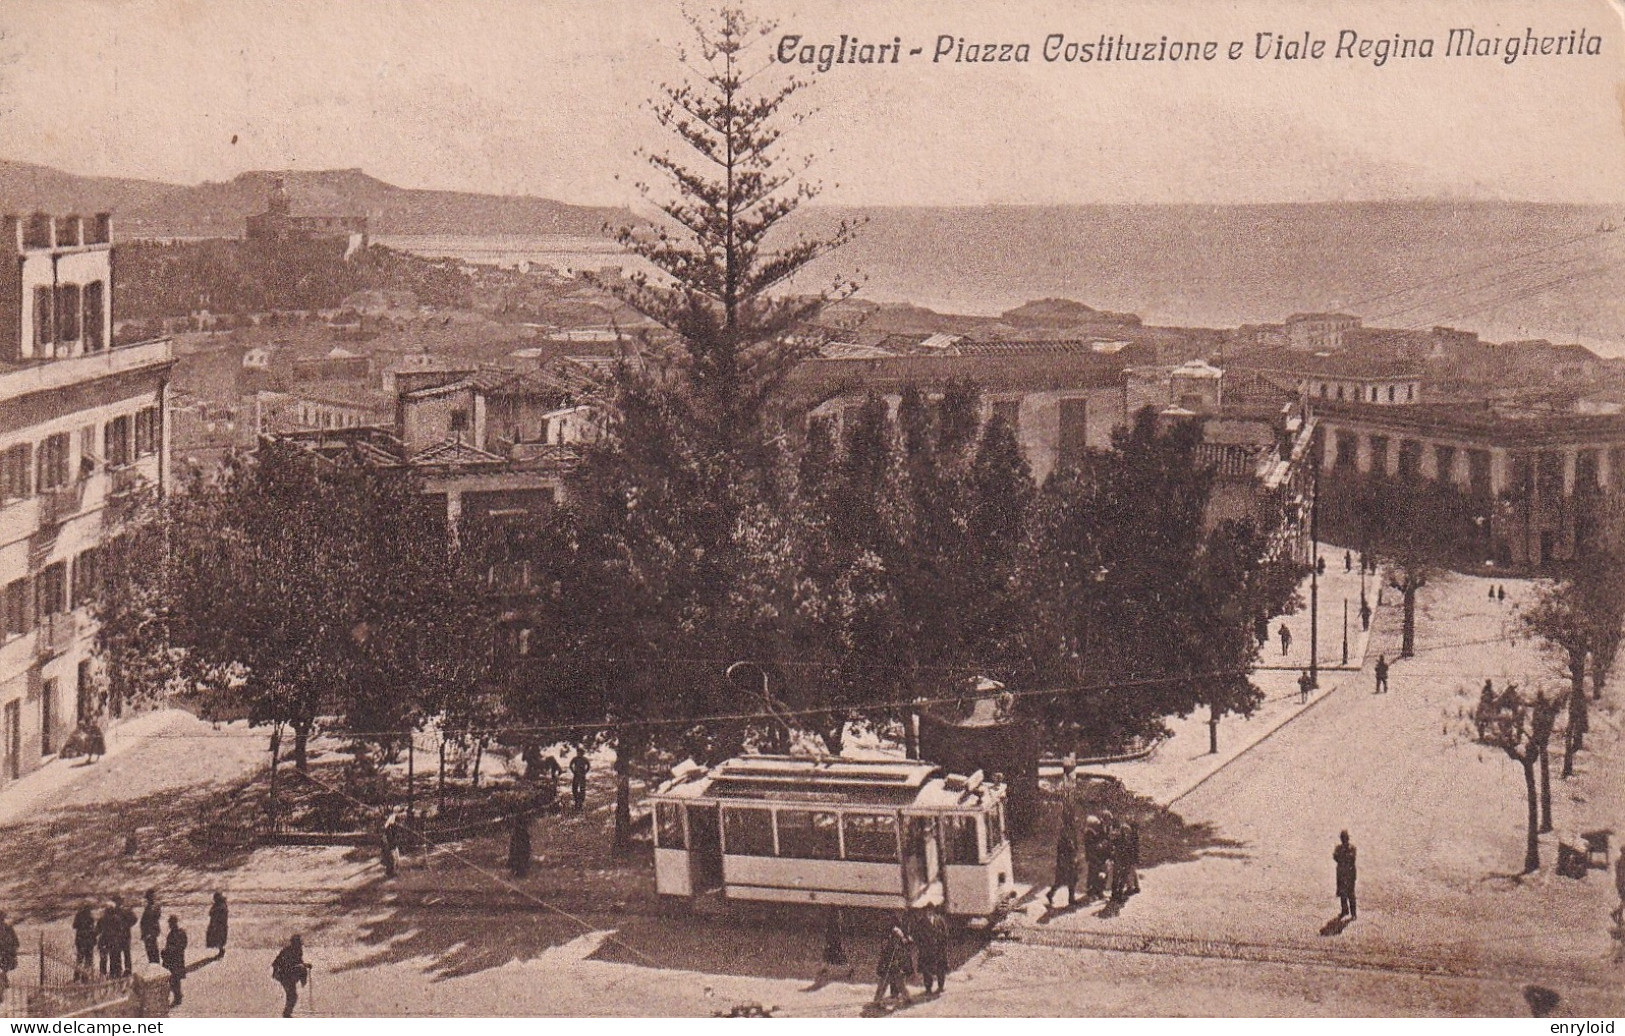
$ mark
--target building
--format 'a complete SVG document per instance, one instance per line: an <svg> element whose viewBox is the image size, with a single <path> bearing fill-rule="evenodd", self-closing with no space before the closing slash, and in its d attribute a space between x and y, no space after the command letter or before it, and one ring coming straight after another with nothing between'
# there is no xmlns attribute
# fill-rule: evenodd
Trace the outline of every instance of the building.
<svg viewBox="0 0 1625 1036"><path fill-rule="evenodd" d="M1347 333L1361 326L1360 317L1339 313L1297 313L1286 317L1284 327L1288 348L1299 352L1340 351L1345 348Z"/></svg>
<svg viewBox="0 0 1625 1036"><path fill-rule="evenodd" d="M1312 402L1353 403L1381 406L1410 406L1422 403L1425 379L1418 362L1388 357L1322 353L1305 354L1286 350L1251 353L1233 365L1239 371L1254 372L1285 390L1298 394Z"/></svg>
<svg viewBox="0 0 1625 1036"><path fill-rule="evenodd" d="M261 390L254 395L254 427L256 435L308 430L368 427L391 427L394 419L394 400L387 394L364 384L340 382L310 385L285 392Z"/></svg>
<svg viewBox="0 0 1625 1036"><path fill-rule="evenodd" d="M80 721L100 717L103 709L88 603L98 586L97 552L140 492L164 492L171 479L166 407L174 352L167 338L113 346L111 320L114 285L109 218L35 215L22 219L7 217L0 226L0 247L12 256L0 274L0 787L52 759Z"/></svg>
<svg viewBox="0 0 1625 1036"><path fill-rule="evenodd" d="M1471 543L1477 560L1528 570L1583 555L1589 537L1607 523L1616 530L1625 510L1625 415L1558 414L1515 416L1481 405L1377 407L1333 403L1315 405L1321 428L1319 459L1326 482L1386 479L1453 489L1460 497L1463 526L1455 538Z"/></svg>
<svg viewBox="0 0 1625 1036"><path fill-rule="evenodd" d="M368 246L368 225L366 216L319 214L292 214L292 205L283 180L279 177L274 183L264 212L246 217L246 241L261 245L272 246L319 241L343 241L346 247L346 254Z"/></svg>
<svg viewBox="0 0 1625 1036"><path fill-rule="evenodd" d="M848 412L855 411L870 393L883 397L895 411L904 387L911 384L928 394L941 392L951 381L969 382L980 389L986 418L998 414L1011 426L1035 478L1041 483L1056 469L1078 462L1090 448L1109 448L1113 432L1123 424L1125 412L1124 368L1154 358L1149 349L1134 345L1108 352L1095 350L1088 342L1027 342L958 343L953 354L923 354L841 359L811 359L797 366L786 383L795 406L813 419L831 419L839 432Z"/></svg>

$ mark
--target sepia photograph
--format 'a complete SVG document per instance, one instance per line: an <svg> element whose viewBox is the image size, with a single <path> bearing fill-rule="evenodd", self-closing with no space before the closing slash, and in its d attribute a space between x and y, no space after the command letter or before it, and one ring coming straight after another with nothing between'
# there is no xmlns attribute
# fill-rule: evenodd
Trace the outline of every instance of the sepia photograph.
<svg viewBox="0 0 1625 1036"><path fill-rule="evenodd" d="M162 1027L23 1029L30 1020L574 1018L1524 1018L1578 1036L1625 1016L1625 206L1625 4L1614 0L378 0L2 0L0 7L0 466L0 1016L16 1031L163 1033Z"/></svg>

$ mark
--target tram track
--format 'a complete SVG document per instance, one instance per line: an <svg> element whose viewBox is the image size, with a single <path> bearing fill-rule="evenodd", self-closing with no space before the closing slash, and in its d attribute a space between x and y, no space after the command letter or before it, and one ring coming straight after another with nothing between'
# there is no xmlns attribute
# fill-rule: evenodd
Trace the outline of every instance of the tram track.
<svg viewBox="0 0 1625 1036"><path fill-rule="evenodd" d="M1266 943L1140 933L1099 932L1070 929L1040 929L1023 925L1004 925L996 931L997 942L1070 950L1125 953L1378 972L1399 975L1482 981L1543 981L1603 986L1617 983L1617 979L1544 963L1476 962L1462 956L1426 956L1414 953L1355 951L1285 943Z"/></svg>

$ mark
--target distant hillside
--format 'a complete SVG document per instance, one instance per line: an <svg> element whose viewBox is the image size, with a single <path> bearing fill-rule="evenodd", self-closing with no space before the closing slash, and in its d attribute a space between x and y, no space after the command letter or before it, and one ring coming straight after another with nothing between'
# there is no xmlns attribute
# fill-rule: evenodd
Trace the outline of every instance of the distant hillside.
<svg viewBox="0 0 1625 1036"><path fill-rule="evenodd" d="M356 214L368 216L371 233L383 235L597 235L606 222L617 223L629 218L623 210L577 206L542 198L406 189L386 183L357 170L246 172L226 182L184 186L150 181L77 176L47 167L0 160L0 210L9 212L42 211L113 211L117 237L234 237L242 234L245 216L263 211L274 179L284 178L295 214L331 215Z"/></svg>

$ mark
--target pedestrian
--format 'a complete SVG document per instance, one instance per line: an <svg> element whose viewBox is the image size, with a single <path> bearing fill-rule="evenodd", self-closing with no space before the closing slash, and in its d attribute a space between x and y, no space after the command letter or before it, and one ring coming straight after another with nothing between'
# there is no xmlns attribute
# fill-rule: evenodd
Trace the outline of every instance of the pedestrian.
<svg viewBox="0 0 1625 1036"><path fill-rule="evenodd" d="M1126 835L1122 824L1114 824L1107 836L1108 855L1111 861L1111 875L1110 894L1112 902L1120 904L1126 900L1127 892L1127 848Z"/></svg>
<svg viewBox="0 0 1625 1036"><path fill-rule="evenodd" d="M1362 627L1362 631L1368 631L1370 627L1370 623L1372 616L1372 611L1369 604L1362 595L1360 610L1360 616Z"/></svg>
<svg viewBox="0 0 1625 1036"><path fill-rule="evenodd" d="M1616 859L1615 872L1614 876L1616 892L1620 901L1618 906L1612 912L1611 916L1615 924L1625 926L1625 848L1623 846Z"/></svg>
<svg viewBox="0 0 1625 1036"><path fill-rule="evenodd" d="M1091 902L1095 899L1103 896L1105 891L1103 857L1105 849L1102 822L1098 816L1091 815L1086 818L1082 841L1085 864L1085 903Z"/></svg>
<svg viewBox="0 0 1625 1036"><path fill-rule="evenodd" d="M558 781L564 770L558 759L552 752L543 755L539 768L544 804L551 806L558 801Z"/></svg>
<svg viewBox="0 0 1625 1036"><path fill-rule="evenodd" d="M71 923L74 934L76 973L76 980L87 981L96 969L97 931L97 923L93 907L87 902L82 902Z"/></svg>
<svg viewBox="0 0 1625 1036"><path fill-rule="evenodd" d="M112 901L105 903L97 921L97 943L99 972L104 977L119 977L123 973L116 970L118 954L116 948L118 940L119 912L117 897Z"/></svg>
<svg viewBox="0 0 1625 1036"><path fill-rule="evenodd" d="M1346 550L1344 555L1345 573L1347 574L1352 572L1353 561L1351 552Z"/></svg>
<svg viewBox="0 0 1625 1036"><path fill-rule="evenodd" d="M186 974L186 952L188 941L187 933L181 928L178 916L172 914L169 918L169 930L162 949L161 964L168 973L172 997L172 1006L179 1006L182 1002L182 981Z"/></svg>
<svg viewBox="0 0 1625 1036"><path fill-rule="evenodd" d="M1504 603L1506 599L1506 592L1503 585L1497 586L1497 599L1499 603Z"/></svg>
<svg viewBox="0 0 1625 1036"><path fill-rule="evenodd" d="M1492 602L1496 601L1495 585L1491 584L1488 589L1488 597Z"/></svg>
<svg viewBox="0 0 1625 1036"><path fill-rule="evenodd" d="M917 940L919 949L919 969L926 994L944 992L948 965L948 953L950 938L948 922L942 909L932 908L925 911Z"/></svg>
<svg viewBox="0 0 1625 1036"><path fill-rule="evenodd" d="M1339 844L1334 848L1333 857L1336 868L1336 889L1340 904L1339 918L1355 919L1357 915L1356 892L1356 847L1351 843L1349 833L1345 830L1340 833Z"/></svg>
<svg viewBox="0 0 1625 1036"><path fill-rule="evenodd" d="M507 865L510 873L514 878L525 878L529 875L532 853L530 818L526 812L522 811L512 817Z"/></svg>
<svg viewBox="0 0 1625 1036"><path fill-rule="evenodd" d="M900 1000L905 1006L912 1003L906 981L915 972L914 944L907 932L905 916L900 914L889 932L877 963L878 982L873 1002L878 1007L889 997Z"/></svg>
<svg viewBox="0 0 1625 1036"><path fill-rule="evenodd" d="M1068 892L1068 909L1076 905L1077 868L1077 847L1076 838L1071 825L1064 818L1056 840L1054 880L1045 898L1049 908L1054 909L1053 897L1058 890L1064 887Z"/></svg>
<svg viewBox="0 0 1625 1036"><path fill-rule="evenodd" d="M311 966L304 961L302 953L302 937L295 933L273 961L271 971L272 977L284 988L285 1002L282 1018L290 1018L298 1001L298 987L308 982Z"/></svg>
<svg viewBox="0 0 1625 1036"><path fill-rule="evenodd" d="M1313 685L1313 681L1308 669L1304 669L1301 674L1297 682L1299 690L1300 704L1306 704Z"/></svg>
<svg viewBox="0 0 1625 1036"><path fill-rule="evenodd" d="M20 943L17 933L4 912L0 912L0 1003L4 1002L9 986L9 974L18 967Z"/></svg>
<svg viewBox="0 0 1625 1036"><path fill-rule="evenodd" d="M1475 726L1479 740L1483 740L1486 736L1490 726L1494 722L1497 709L1497 703L1492 681L1486 678L1474 716Z"/></svg>
<svg viewBox="0 0 1625 1036"><path fill-rule="evenodd" d="M1388 679L1389 667L1384 654L1380 654L1374 668L1376 688L1375 693L1386 693L1388 689Z"/></svg>
<svg viewBox="0 0 1625 1036"><path fill-rule="evenodd" d="M160 950L159 943L162 932L162 916L155 890L149 889L145 896L145 903L139 922L140 935L149 964L160 964Z"/></svg>
<svg viewBox="0 0 1625 1036"><path fill-rule="evenodd" d="M105 736L99 724L94 720L90 720L87 725L87 752L90 762L95 763L106 753Z"/></svg>
<svg viewBox="0 0 1625 1036"><path fill-rule="evenodd" d="M396 875L396 855L399 833L399 815L397 810L391 809L384 818L380 835L380 861L387 877L392 878Z"/></svg>
<svg viewBox="0 0 1625 1036"><path fill-rule="evenodd" d="M578 746L575 757L571 760L570 767L572 775L572 794L574 807L578 812L584 809L587 791L587 776L590 769L590 764L583 747Z"/></svg>
<svg viewBox="0 0 1625 1036"><path fill-rule="evenodd" d="M117 907L117 938L115 944L121 975L127 976L133 974L133 935L138 923L138 918L134 911L123 905L121 900L115 897L115 903Z"/></svg>
<svg viewBox="0 0 1625 1036"><path fill-rule="evenodd" d="M1290 630L1284 622L1279 627L1278 634L1281 645L1282 655L1285 656L1289 651L1292 639L1292 635Z"/></svg>
<svg viewBox="0 0 1625 1036"><path fill-rule="evenodd" d="M1326 564L1323 556L1317 556L1316 567L1316 574L1324 577L1326 570Z"/></svg>
<svg viewBox="0 0 1625 1036"><path fill-rule="evenodd" d="M843 968L847 969L847 978L851 978L854 970L844 946L844 937L845 929L842 909L836 905L826 909L821 975Z"/></svg>
<svg viewBox="0 0 1625 1036"><path fill-rule="evenodd" d="M1268 616L1264 615L1260 615L1255 618L1254 629L1255 638L1260 649L1266 644L1269 638Z"/></svg>
<svg viewBox="0 0 1625 1036"><path fill-rule="evenodd" d="M213 899L209 911L206 932L206 948L215 949L217 958L224 958L228 937L229 910L225 895L218 891L213 894Z"/></svg>

